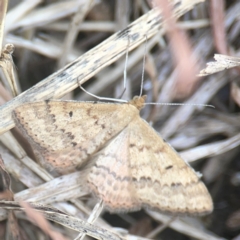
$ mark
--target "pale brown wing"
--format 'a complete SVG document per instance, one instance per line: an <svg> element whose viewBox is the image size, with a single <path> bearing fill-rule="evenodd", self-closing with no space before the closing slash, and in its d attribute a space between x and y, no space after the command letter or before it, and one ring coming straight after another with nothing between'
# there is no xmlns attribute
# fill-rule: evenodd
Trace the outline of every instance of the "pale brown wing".
<svg viewBox="0 0 240 240"><path fill-rule="evenodd" d="M89 174L88 181L91 188L96 194L102 198L107 206L113 210L130 210L137 209L141 207L149 207L164 212L180 214L194 214L199 215L211 212L213 207L211 198L205 186L200 180L198 176L192 168L166 143L159 136L146 122L137 116L121 133L112 140L106 148L102 150L100 154L96 156L96 161Z"/></svg>
<svg viewBox="0 0 240 240"><path fill-rule="evenodd" d="M16 108L13 112L13 117L17 126L29 141L33 148L39 160L43 166L50 170L57 170L62 173L73 171L75 167L80 165L91 155L100 149L106 142L117 134L131 121L134 115L138 114L138 110L130 104L112 104L85 102L63 101L45 101L39 102L24 104Z"/></svg>
<svg viewBox="0 0 240 240"><path fill-rule="evenodd" d="M121 133L111 140L108 145L97 154L93 158L94 165L90 169L87 180L89 185L91 189L97 196L103 200L106 207L113 211L120 211L135 210L140 209L141 205L137 198L134 186L132 181L131 174L129 154L129 127L123 129Z"/></svg>
<svg viewBox="0 0 240 240"><path fill-rule="evenodd" d="M130 123L128 127L130 131L129 144L130 162L131 174L139 201L145 206L160 210L164 212L168 212L180 214L182 213L195 214L207 214L213 210L213 205L211 197L207 189L203 183L199 178L198 174L183 160L169 144L163 141L163 140L150 125L140 118L135 118L135 120Z"/></svg>

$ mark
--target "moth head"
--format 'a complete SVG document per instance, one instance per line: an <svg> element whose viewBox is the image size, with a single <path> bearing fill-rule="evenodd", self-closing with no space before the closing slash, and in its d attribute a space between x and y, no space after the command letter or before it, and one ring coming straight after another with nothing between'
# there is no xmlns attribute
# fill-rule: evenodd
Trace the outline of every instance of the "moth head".
<svg viewBox="0 0 240 240"><path fill-rule="evenodd" d="M143 96L136 96L129 102L130 104L135 106L139 111L144 107L145 101L147 96L145 95Z"/></svg>

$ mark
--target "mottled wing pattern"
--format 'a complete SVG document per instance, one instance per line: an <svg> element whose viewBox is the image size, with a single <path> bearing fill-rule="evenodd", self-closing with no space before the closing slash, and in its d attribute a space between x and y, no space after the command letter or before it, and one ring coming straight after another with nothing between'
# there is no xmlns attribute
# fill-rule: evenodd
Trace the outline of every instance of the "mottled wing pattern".
<svg viewBox="0 0 240 240"><path fill-rule="evenodd" d="M134 106L127 104L113 104L86 102L62 101L44 101L25 104L18 107L13 111L13 117L17 126L29 141L33 148L38 159L42 165L51 171L56 170L61 173L66 173L75 170L77 166L81 165L88 157L100 149L106 142L117 134L127 125L138 112ZM118 124L115 123L118 118Z"/></svg>
<svg viewBox="0 0 240 240"><path fill-rule="evenodd" d="M97 154L94 157L94 165L90 169L87 180L90 187L95 194L102 199L104 199L104 204L109 208L114 211L129 210L135 210L140 209L141 205L137 198L135 189L132 181L131 174L129 148L129 129L127 126L122 132L109 142L109 144Z"/></svg>
<svg viewBox="0 0 240 240"><path fill-rule="evenodd" d="M90 157L94 159L89 164L89 173L87 179L89 186L95 194L102 199L107 207L114 211L123 211L136 210L142 207L148 207L162 211L177 214L183 213L200 215L211 212L213 208L212 200L206 188L195 171L147 124L139 115L139 111L144 105L145 97L138 97L126 104L113 104L65 101L50 101L24 104L16 108L13 113L16 124L29 141L42 165L51 170L56 170L62 173L73 171Z"/></svg>
<svg viewBox="0 0 240 240"><path fill-rule="evenodd" d="M106 148L102 150L100 154L96 156L96 161L89 174L88 181L93 191L99 196L105 200L105 204L111 209L118 210L130 210L137 209L141 207L148 207L165 212L180 214L184 213L200 215L211 212L213 207L211 198L205 186L201 181L195 171L165 142L160 137L144 120L137 116L129 124L121 133L112 140Z"/></svg>
<svg viewBox="0 0 240 240"><path fill-rule="evenodd" d="M205 186L197 174L176 152L173 148L160 137L152 127L141 118L137 118L129 124L128 127L130 131L129 142L130 162L131 174L138 197L143 206L148 206L152 208L160 209L165 212L197 214L205 214L211 212L213 208L211 196L209 194Z"/></svg>

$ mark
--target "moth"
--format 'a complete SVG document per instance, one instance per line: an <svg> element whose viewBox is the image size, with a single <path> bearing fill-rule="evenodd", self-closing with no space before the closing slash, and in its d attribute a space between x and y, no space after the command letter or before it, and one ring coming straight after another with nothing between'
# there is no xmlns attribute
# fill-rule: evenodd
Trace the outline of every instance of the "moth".
<svg viewBox="0 0 240 240"><path fill-rule="evenodd" d="M162 139L159 135L139 114L144 105L146 96L142 96L125 103L105 103L83 102L55 100L27 103L16 108L13 112L13 117L17 126L30 143L40 163L50 171L57 171L61 173L73 172L92 158L93 163L89 169L87 183L89 187L104 203L111 211L127 211L136 210L145 207L168 213L179 214L202 215L210 213L213 209L212 199L207 189L197 173L185 162L169 144Z"/></svg>

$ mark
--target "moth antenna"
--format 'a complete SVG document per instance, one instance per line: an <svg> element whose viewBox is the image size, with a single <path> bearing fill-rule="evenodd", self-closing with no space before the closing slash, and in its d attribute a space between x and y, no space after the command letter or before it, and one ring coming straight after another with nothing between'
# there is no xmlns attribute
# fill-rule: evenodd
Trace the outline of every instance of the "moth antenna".
<svg viewBox="0 0 240 240"><path fill-rule="evenodd" d="M147 42L148 44L147 39L147 35L145 35L145 41L144 52L143 63L142 72L141 81L140 92L140 96L139 94L140 98L142 96L143 88L144 77L145 69L146 58L147 50Z"/></svg>
<svg viewBox="0 0 240 240"><path fill-rule="evenodd" d="M86 93L95 98L102 101L107 101L120 102L125 103L129 101L127 101L122 99L112 98L101 97L96 95L89 92L85 89L84 89L80 83L79 82L79 86L81 89L82 90Z"/></svg>
<svg viewBox="0 0 240 240"><path fill-rule="evenodd" d="M171 106L195 106L208 107L215 108L215 106L206 104L197 104L191 103L193 104L189 103L144 103L144 105L156 105Z"/></svg>
<svg viewBox="0 0 240 240"><path fill-rule="evenodd" d="M128 102L128 101L121 99L126 90L127 73L127 68L128 60L129 50L130 40L128 35L128 41L126 55L124 68L124 72L123 91L120 96L119 98L111 98L101 97L91 93L84 88L82 86L80 82L78 82L79 86L81 89L82 90L89 95L99 100L106 101L121 102L125 103Z"/></svg>
<svg viewBox="0 0 240 240"><path fill-rule="evenodd" d="M124 72L123 76L124 74L123 85L123 90L120 96L119 97L120 100L124 94L126 90L127 76L127 70L128 60L129 50L130 40L128 35L128 41L126 53L124 68Z"/></svg>
<svg viewBox="0 0 240 240"><path fill-rule="evenodd" d="M122 93L120 97L121 98L126 90L127 76L127 72L128 60L129 50L130 40L128 35L128 43L126 53L126 55L124 69L124 77L123 86L124 88Z"/></svg>

